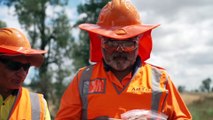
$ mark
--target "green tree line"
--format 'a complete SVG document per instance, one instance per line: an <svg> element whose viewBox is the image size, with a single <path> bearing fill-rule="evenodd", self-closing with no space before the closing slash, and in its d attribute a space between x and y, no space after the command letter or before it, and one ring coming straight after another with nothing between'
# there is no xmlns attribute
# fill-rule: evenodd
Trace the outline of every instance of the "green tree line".
<svg viewBox="0 0 213 120"><path fill-rule="evenodd" d="M211 86L212 80L211 78L207 78L203 80L202 81L199 87L200 88L198 88L194 90L191 91L200 92L209 92L207 93L212 92L213 92L213 86ZM186 87L182 85L178 86L178 91L181 92L181 93L186 91L185 87L186 89Z"/></svg>

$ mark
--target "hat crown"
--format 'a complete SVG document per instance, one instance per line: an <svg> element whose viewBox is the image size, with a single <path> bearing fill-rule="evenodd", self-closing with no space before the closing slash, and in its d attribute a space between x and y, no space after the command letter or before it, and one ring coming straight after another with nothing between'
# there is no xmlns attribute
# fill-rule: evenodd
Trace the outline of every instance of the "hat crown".
<svg viewBox="0 0 213 120"><path fill-rule="evenodd" d="M23 34L18 30L14 28L1 28L0 31L0 45L16 47L22 47L27 49L31 48L30 44L28 40L25 36L24 34Z"/></svg>
<svg viewBox="0 0 213 120"><path fill-rule="evenodd" d="M101 12L100 12L97 24L104 27L108 27L125 26L132 25L141 24L140 17L138 12L134 6L131 2L130 0L113 0L110 2L102 8Z"/></svg>

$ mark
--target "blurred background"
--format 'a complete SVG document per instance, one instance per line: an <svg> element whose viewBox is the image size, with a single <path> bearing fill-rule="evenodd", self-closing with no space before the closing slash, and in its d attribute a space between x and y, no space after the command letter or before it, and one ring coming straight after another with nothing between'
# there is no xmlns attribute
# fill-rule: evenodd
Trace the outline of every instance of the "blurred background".
<svg viewBox="0 0 213 120"><path fill-rule="evenodd" d="M213 35L212 37L213 16L212 12L213 8L213 0L167 0L159 1L153 0L131 0L141 14L141 21L145 24L161 24L161 26L153 30L152 34L153 38L153 50L150 59L146 62L165 68L168 72L191 112L194 120L213 120L213 86L212 82L213 76ZM30 39L32 47L49 51L45 56L45 62L40 69L35 68L31 68L28 76L24 83L25 86L36 92L42 93L48 101L51 116L54 117L58 109L61 96L68 85L79 68L90 64L89 61L89 40L88 35L86 32L79 30L78 25L85 22L92 23L96 23L98 15L101 9L109 0L29 0L0 0L0 27L14 27L22 30L27 36Z"/></svg>

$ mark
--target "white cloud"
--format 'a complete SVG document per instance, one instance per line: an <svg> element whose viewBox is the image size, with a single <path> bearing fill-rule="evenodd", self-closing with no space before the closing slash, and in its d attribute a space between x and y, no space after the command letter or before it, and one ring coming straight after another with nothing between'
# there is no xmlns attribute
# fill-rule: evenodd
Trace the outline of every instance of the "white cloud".
<svg viewBox="0 0 213 120"><path fill-rule="evenodd" d="M55 18L59 15L56 13L64 12L65 12L65 13L68 17L70 21L71 26L72 25L76 22L77 18L77 13L76 8L72 7L69 7L65 6L67 7L57 6L48 6L46 12L47 16L50 18Z"/></svg>
<svg viewBox="0 0 213 120"><path fill-rule="evenodd" d="M18 19L16 15L15 17L14 7L9 8L5 6L0 6L1 7L1 11L0 18L2 21L6 22L7 26L8 27L12 27L16 28L21 29L21 27L17 19Z"/></svg>
<svg viewBox="0 0 213 120"><path fill-rule="evenodd" d="M201 81L209 77L213 78L213 53L210 51L213 51L213 38L211 34L212 30L211 26L213 26L213 15L209 12L213 10L213 1L209 0L171 0L158 1L154 0L133 0L133 2L136 6L140 12L142 16L142 21L145 23L153 23L151 24L159 23L162 25L153 31L153 52L151 58L149 62L165 67L168 71L172 78L176 86L181 85L185 85L187 89L193 89L198 88L201 83Z"/></svg>

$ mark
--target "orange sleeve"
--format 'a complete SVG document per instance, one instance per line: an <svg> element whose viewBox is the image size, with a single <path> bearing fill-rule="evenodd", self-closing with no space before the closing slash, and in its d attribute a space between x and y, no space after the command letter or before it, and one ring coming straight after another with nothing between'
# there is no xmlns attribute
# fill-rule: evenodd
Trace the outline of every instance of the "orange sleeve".
<svg viewBox="0 0 213 120"><path fill-rule="evenodd" d="M59 110L56 116L56 120L80 120L81 118L82 105L80 96L79 91L79 87L78 89L79 83L79 77L80 71L74 78L64 93L64 95L62 96Z"/></svg>
<svg viewBox="0 0 213 120"><path fill-rule="evenodd" d="M168 116L168 120L192 120L192 117L190 113L182 99L178 91L175 87L171 80L169 79L166 87L168 91L168 95L166 101L165 100L165 105L163 109L163 112L170 116Z"/></svg>

